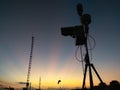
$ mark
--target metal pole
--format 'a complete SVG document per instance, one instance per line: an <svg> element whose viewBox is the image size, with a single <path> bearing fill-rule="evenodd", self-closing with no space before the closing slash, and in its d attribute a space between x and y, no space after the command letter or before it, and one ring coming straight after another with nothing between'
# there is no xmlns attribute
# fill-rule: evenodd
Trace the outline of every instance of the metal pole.
<svg viewBox="0 0 120 90"><path fill-rule="evenodd" d="M85 85L86 76L87 70L87 64L85 64L85 69L83 81L82 89L84 89Z"/></svg>
<svg viewBox="0 0 120 90"><path fill-rule="evenodd" d="M98 73L93 64L91 64L92 67L95 72L101 83L103 83L103 82L101 78Z"/></svg>
<svg viewBox="0 0 120 90"><path fill-rule="evenodd" d="M33 49L34 41L34 37L32 36L31 48L30 55L29 64L28 68L27 81L26 86L27 90L29 90L29 86L30 82L29 84L30 74L31 69L32 59Z"/></svg>

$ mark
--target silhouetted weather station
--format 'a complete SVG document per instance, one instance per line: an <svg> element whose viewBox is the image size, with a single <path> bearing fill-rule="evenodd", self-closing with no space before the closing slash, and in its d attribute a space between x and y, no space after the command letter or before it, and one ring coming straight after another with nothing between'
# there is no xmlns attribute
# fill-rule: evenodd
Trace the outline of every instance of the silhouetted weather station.
<svg viewBox="0 0 120 90"><path fill-rule="evenodd" d="M77 6L77 10L78 14L80 17L80 19L81 25L69 27L62 27L61 30L61 34L64 36L71 36L71 37L76 39L76 44L74 45L79 46L84 46L86 51L86 53L84 57L85 66L84 75L82 87L82 90L86 89L85 88L86 77L87 73L87 68L89 73L90 90L95 90L93 89L94 85L92 73L92 68L93 70L97 76L100 81L102 85L104 85L102 80L100 76L94 66L90 61L88 48L88 44L87 40L88 42L89 29L89 25L91 22L91 15L89 14L85 14L83 13L83 9L82 4L79 3Z"/></svg>
<svg viewBox="0 0 120 90"><path fill-rule="evenodd" d="M73 0L0 0L0 47L0 90L120 90L120 71L119 73L120 65L120 31L120 14L119 10L120 6L120 0Z"/></svg>

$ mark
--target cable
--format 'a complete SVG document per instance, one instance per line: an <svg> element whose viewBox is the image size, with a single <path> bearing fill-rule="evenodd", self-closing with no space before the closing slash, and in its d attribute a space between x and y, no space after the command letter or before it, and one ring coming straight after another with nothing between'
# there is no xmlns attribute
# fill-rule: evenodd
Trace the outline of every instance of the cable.
<svg viewBox="0 0 120 90"><path fill-rule="evenodd" d="M77 61L82 63L83 75L84 77L84 71L85 73L84 68L84 61L83 57L82 46L78 46L76 49L75 53L75 57ZM80 47L80 51L81 61L77 56L77 54Z"/></svg>
<svg viewBox="0 0 120 90"><path fill-rule="evenodd" d="M78 46L75 51L75 57L78 62L81 62L82 66L83 74L84 77L85 70L84 63L83 50L85 49L82 49L82 46ZM96 46L96 42L94 38L92 36L88 35L89 36L88 40L89 48L88 50L90 51L90 60L92 60L92 51L95 47ZM94 44L93 45L92 47L91 43L90 38L92 39ZM78 52L80 49L80 54L79 52L80 56L79 57L81 58L78 58ZM86 86L86 85L85 84L85 86Z"/></svg>
<svg viewBox="0 0 120 90"><path fill-rule="evenodd" d="M92 36L88 35L88 37L91 37L89 38L88 38L89 46L90 44L90 49L88 50L93 50L94 49L96 45L96 41L95 40ZM91 38L94 42L93 47L92 46L90 42L90 39Z"/></svg>
<svg viewBox="0 0 120 90"><path fill-rule="evenodd" d="M83 72L84 74L84 63L83 63L84 61L83 57L82 46L78 46L76 49L75 53L75 57L78 62L82 62L82 66ZM80 47L80 51L81 61L77 56L77 54Z"/></svg>
<svg viewBox="0 0 120 90"><path fill-rule="evenodd" d="M91 43L88 37L88 42L90 47L89 51L90 55L90 59L92 62L92 52L93 48L91 48L92 46L91 47Z"/></svg>
<svg viewBox="0 0 120 90"><path fill-rule="evenodd" d="M78 59L77 55L79 47L80 46L78 46L75 51L75 57L78 62L82 62L80 61L82 60Z"/></svg>
<svg viewBox="0 0 120 90"><path fill-rule="evenodd" d="M92 36L88 35L90 37L89 39L88 37L88 41L90 49L89 48L90 52L90 59L92 62L92 56L93 58L92 53L92 51L95 47L96 46L96 42L94 38ZM90 40L90 38L95 42L94 43L92 48L92 46Z"/></svg>
<svg viewBox="0 0 120 90"><path fill-rule="evenodd" d="M82 49L82 46L78 46L75 51L75 57L78 62L81 62L82 66L83 74L83 78L84 76L85 71L84 66L84 61ZM80 51L81 61L77 56L78 50L81 50ZM86 83L85 86L86 88ZM79 49L79 48L80 48L81 49Z"/></svg>
<svg viewBox="0 0 120 90"><path fill-rule="evenodd" d="M82 51L82 47L80 47L80 50L82 63L83 75L84 77L84 71L85 73L84 66L84 61L83 57L82 53L83 55Z"/></svg>
<svg viewBox="0 0 120 90"><path fill-rule="evenodd" d="M83 62L82 51L81 47L79 46L78 46L75 51L75 57L78 62ZM80 47L80 52L81 54L80 53L81 59L81 61L77 56L77 54Z"/></svg>

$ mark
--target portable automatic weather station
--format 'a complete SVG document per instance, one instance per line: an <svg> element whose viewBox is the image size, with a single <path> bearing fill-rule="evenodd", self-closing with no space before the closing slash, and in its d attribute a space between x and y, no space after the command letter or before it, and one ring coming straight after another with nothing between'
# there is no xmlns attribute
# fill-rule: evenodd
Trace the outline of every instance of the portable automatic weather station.
<svg viewBox="0 0 120 90"><path fill-rule="evenodd" d="M102 85L103 83L103 82L100 76L94 66L90 61L88 47L88 41L87 43L88 39L89 29L89 25L91 22L91 16L88 14L83 14L83 9L82 4L79 3L77 6L77 10L78 14L80 17L80 19L81 25L68 27L62 27L61 30L61 34L64 36L70 36L74 38L75 38L76 42L76 46L84 46L85 50L85 53L84 60L83 60L85 63L84 75L83 79L82 90L86 89L85 88L85 84L87 72L87 70L88 68L89 76L90 90L93 90L94 85L93 83L92 68L93 70L97 76L101 83Z"/></svg>

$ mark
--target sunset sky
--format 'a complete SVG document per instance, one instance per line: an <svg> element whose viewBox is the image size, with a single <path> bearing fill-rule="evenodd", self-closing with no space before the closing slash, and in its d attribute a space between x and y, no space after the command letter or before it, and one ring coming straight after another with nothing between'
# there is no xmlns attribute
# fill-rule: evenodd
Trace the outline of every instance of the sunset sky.
<svg viewBox="0 0 120 90"><path fill-rule="evenodd" d="M30 77L30 82L32 83L32 87L38 88L39 81L39 77L41 77L41 88L56 87L60 87L57 83L58 80L61 80L61 87L65 87L71 88L80 87L82 86L83 75L82 64L76 60L75 55L75 51L77 47L75 45L75 40L71 37L66 37L61 35L61 27L66 27L71 26L80 25L80 18L76 10L76 6L79 2L83 4L84 12L90 14L92 18L92 23L88 26L90 27L89 31L91 36L95 38L96 42L96 46L92 51L92 55L89 56L92 57L91 63L93 63L101 77L106 84L113 80L116 80L120 82L120 0L0 0L0 87L9 87L9 86L17 88L19 87L22 88L26 86L23 84L19 84L19 82L26 82L27 79L28 65L30 55L31 41L32 34L35 38L35 40L33 52L32 65ZM99 81L93 72L94 80L94 84L97 85L99 84ZM90 39L92 46L94 46L94 40ZM87 78L86 85L89 86L88 76Z"/></svg>

